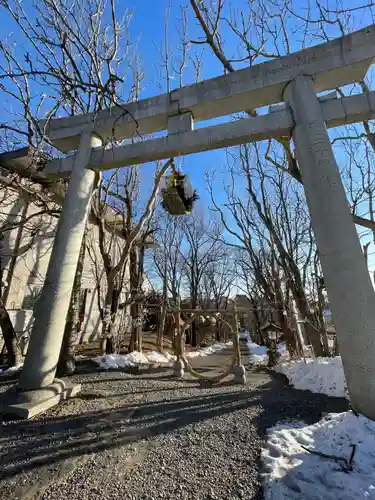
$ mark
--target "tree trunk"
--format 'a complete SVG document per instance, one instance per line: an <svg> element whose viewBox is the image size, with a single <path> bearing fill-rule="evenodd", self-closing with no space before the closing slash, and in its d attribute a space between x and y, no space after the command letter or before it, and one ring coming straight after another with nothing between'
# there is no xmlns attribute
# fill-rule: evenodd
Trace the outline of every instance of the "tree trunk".
<svg viewBox="0 0 375 500"><path fill-rule="evenodd" d="M222 324L218 321L216 321L215 328L215 336L216 342L220 342L222 335ZM215 300L215 308L218 312L220 308L220 306L218 300Z"/></svg>
<svg viewBox="0 0 375 500"><path fill-rule="evenodd" d="M106 354L107 336L103 336L103 333L100 340L100 345L99 349L100 351L100 355L102 356Z"/></svg>
<svg viewBox="0 0 375 500"><path fill-rule="evenodd" d="M129 352L136 350L142 352L142 317L143 305L138 298L141 292L144 266L144 247L139 248L133 247L130 254L130 277L132 301L131 307L132 327L131 341L129 347Z"/></svg>
<svg viewBox="0 0 375 500"><path fill-rule="evenodd" d="M323 285L318 281L317 285L318 295L318 311L320 327L323 344L324 349L324 353L327 358L330 354L328 342L327 331L325 325L324 319L323 312L325 301L323 293L323 289L324 283Z"/></svg>
<svg viewBox="0 0 375 500"><path fill-rule="evenodd" d="M159 318L157 326L157 336L156 343L158 350L162 352L164 347L164 332L166 319L167 311L167 303L163 304L159 312Z"/></svg>
<svg viewBox="0 0 375 500"><path fill-rule="evenodd" d="M111 336L107 336L106 339L105 350L105 354L113 354L115 350L113 339L113 337Z"/></svg>
<svg viewBox="0 0 375 500"><path fill-rule="evenodd" d="M299 351L300 350L298 345L297 344L295 335L293 331L288 324L287 317L284 313L284 311L279 311L279 321L280 327L282 330L286 342L291 356L294 358Z"/></svg>
<svg viewBox="0 0 375 500"><path fill-rule="evenodd" d="M215 336L217 342L220 342L221 340L221 331L222 331L221 326L218 321L215 326L216 335Z"/></svg>
<svg viewBox="0 0 375 500"><path fill-rule="evenodd" d="M111 315L112 305L112 301L114 290L114 282L107 277L107 291L105 299L104 309L103 314L103 320L101 336L100 347L100 355L109 354L108 350L110 350L111 342L109 342L110 334ZM108 347L106 346L108 342Z"/></svg>
<svg viewBox="0 0 375 500"><path fill-rule="evenodd" d="M76 366L74 357L79 333L78 327L79 323L80 303L81 287L86 249L86 244L87 228L86 226L80 250L71 298L65 327L64 334L57 370L57 376L70 375L74 373Z"/></svg>
<svg viewBox="0 0 375 500"><path fill-rule="evenodd" d="M138 305L135 300L138 292L138 253L137 248L133 247L130 252L130 272L131 304L130 308L131 322L131 336L128 351L131 352L135 351L137 348L138 326L138 319L139 321L138 312Z"/></svg>
<svg viewBox="0 0 375 500"><path fill-rule="evenodd" d="M289 327L288 320L285 308L284 301L281 288L281 284L279 276L279 272L274 262L272 266L275 291L275 305L277 316L278 322L283 333L290 353L293 358L299 350L293 330Z"/></svg>
<svg viewBox="0 0 375 500"><path fill-rule="evenodd" d="M115 288L112 293L111 314L111 319L110 324L108 330L109 334L107 338L106 345L106 354L112 354L115 352L119 352L120 348L121 341L119 333L118 316L119 303L120 299L121 292L119 288Z"/></svg>
<svg viewBox="0 0 375 500"><path fill-rule="evenodd" d="M141 304L137 301L131 304L132 329L131 338L129 349L129 353L135 350L140 351L142 347L141 344L141 327L142 329L141 320Z"/></svg>
<svg viewBox="0 0 375 500"><path fill-rule="evenodd" d="M197 347L198 343L198 329L197 325L196 320L194 320L191 326L191 332L190 339L192 348L193 347Z"/></svg>
<svg viewBox="0 0 375 500"><path fill-rule="evenodd" d="M314 327L314 320L313 316L310 311L305 297L297 296L295 300L296 300L296 304L301 315L304 320L305 330L306 335L309 342L312 346L314 351L315 356L322 356L323 352L320 334L320 331Z"/></svg>
<svg viewBox="0 0 375 500"><path fill-rule="evenodd" d="M167 305L166 303L161 306L161 308L159 314L157 328L157 337L156 342L157 348L159 351L163 351L164 343L164 331L166 322L167 310Z"/></svg>
<svg viewBox="0 0 375 500"><path fill-rule="evenodd" d="M250 296L249 299L252 307L251 312L251 321L249 321L249 325L250 333L252 341L261 345L262 345L263 340L260 329L262 325L262 322L259 309L258 301L254 297Z"/></svg>
<svg viewBox="0 0 375 500"><path fill-rule="evenodd" d="M191 325L190 332L190 345L193 347L197 347L198 343L198 332L197 321L198 320L194 319ZM191 304L191 308L195 310L197 307L197 298L194 293L192 295Z"/></svg>
<svg viewBox="0 0 375 500"><path fill-rule="evenodd" d="M5 347L7 351L7 366L15 366L21 363L22 357L18 344L16 334L12 323L8 313L2 300L0 298L0 324L3 336Z"/></svg>
<svg viewBox="0 0 375 500"><path fill-rule="evenodd" d="M159 313L159 319L157 327L157 338L156 342L157 348L161 353L163 350L163 337L164 331L167 312L167 305L168 307L167 301L168 297L167 268L167 260L165 260L163 287L162 304Z"/></svg>
<svg viewBox="0 0 375 500"><path fill-rule="evenodd" d="M18 365L21 361L22 357L14 328L8 313L5 307L5 299L3 299L10 287L9 282L7 289L3 292L3 275L4 271L3 266L3 243L4 237L3 233L0 233L0 326L2 333L5 348L7 352L7 363L10 367Z"/></svg>

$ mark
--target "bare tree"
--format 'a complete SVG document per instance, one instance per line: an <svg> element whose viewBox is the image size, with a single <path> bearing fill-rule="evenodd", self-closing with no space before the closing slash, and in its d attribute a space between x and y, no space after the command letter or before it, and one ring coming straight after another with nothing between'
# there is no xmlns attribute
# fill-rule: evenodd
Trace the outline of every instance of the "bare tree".
<svg viewBox="0 0 375 500"><path fill-rule="evenodd" d="M271 283L262 273L262 266L259 265L261 261L253 247L250 244L248 249L243 249L237 248L235 265L237 277L237 286L245 295L249 300L251 306L249 311L250 315L249 322L249 326L251 330L252 339L256 342L261 345L265 344L262 334L261 328L265 322L269 317L270 310L273 297Z"/></svg>
<svg viewBox="0 0 375 500"><path fill-rule="evenodd" d="M247 146L242 148L241 163L247 182L247 190L261 221L265 226L276 249L278 261L282 267L291 288L292 295L303 318L306 318L305 326L308 338L312 344L316 355L320 355L322 351L319 332L314 324L314 320L306 294L301 266L304 270L311 260L311 251L304 256L305 262L302 267L300 252L305 252L306 238L309 234L310 223L306 213L306 207L297 190L293 194L293 205L291 204L292 194L286 185L283 174L276 175L276 182L274 177L269 177L264 169L258 148L254 147L256 154L255 163L260 182L260 199L257 195L252 177L254 172L250 165L251 160ZM272 211L271 197L267 195L267 189L266 184L267 178L274 186L273 198L276 194L276 205Z"/></svg>
<svg viewBox="0 0 375 500"><path fill-rule="evenodd" d="M0 79L3 83L2 91L15 99L19 96L22 105L31 100L30 83L42 89L42 97L35 110L30 104L25 110L27 114L13 133L27 135L28 143L38 134L42 139L46 139L44 131L38 130L36 119L38 112L45 109L48 100L47 116L53 116L58 112L70 115L78 113L96 112L111 105L121 104L121 87L132 70L129 64L133 55L131 51L132 47L127 29L132 15L128 11L122 20L118 19L114 1L88 0L77 2L70 0L45 0L33 3L31 12L25 9L20 0L1 0L3 12L17 24L24 38L25 51L23 60L16 56L10 39L0 47L8 66L1 68ZM13 96L8 81L20 86L17 96ZM9 131L9 126L5 124L2 128Z"/></svg>
<svg viewBox="0 0 375 500"><path fill-rule="evenodd" d="M1 0L4 14L17 24L23 37L24 58L20 60L16 42L10 38L0 46L5 63L0 67L0 92L21 111L13 122L0 124L2 144L10 145L25 144L38 151L48 150L48 120L55 116L91 113L94 121L101 110L113 106L119 107L126 114L126 102L138 98L142 77L142 70L134 54L128 31L132 12L126 11L122 19L118 18L114 1L88 0L78 3L73 0L45 0L33 4L30 10L25 8L20 0ZM138 218L134 218L131 189L138 183L136 169L130 169L122 175L117 170L100 179L91 217L98 227L100 248L107 280L104 303L100 306L103 322L103 338L110 338L107 334L114 327L117 314L119 293L133 246L153 212L159 181L171 163L167 162L157 173L144 211ZM34 105L32 89L40 89L41 99ZM43 113L45 127L41 131L37 119ZM109 139L116 145L116 138L113 130L113 138L102 138L106 143ZM119 206L125 209L125 216L120 216ZM122 220L122 229L118 225L118 219ZM111 205L106 208L104 201Z"/></svg>
<svg viewBox="0 0 375 500"><path fill-rule="evenodd" d="M217 259L209 263L203 274L202 279L201 303L203 308L221 310L229 308L230 304L230 298L232 294L236 280L235 263L232 250L222 242L218 242L215 249ZM216 321L215 326L216 340L220 341L222 337L223 325ZM212 324L212 319L208 321L208 327Z"/></svg>
<svg viewBox="0 0 375 500"><path fill-rule="evenodd" d="M17 39L11 35L0 43L0 94L9 118L7 122L0 123L0 149L7 150L26 145L31 155L30 168L22 169L9 164L2 165L13 173L4 179L13 186L20 195L40 206L40 216L54 212L58 216L59 208L51 205L59 191L42 173L46 159L43 153L52 151L47 136L49 119L57 115L72 115L91 112L95 113L111 105L120 105L132 98L132 86L126 85L133 75L132 60L132 48L127 29L131 16L129 12L119 21L113 1L89 0L78 2L67 0L45 0L26 6L19 0L2 0L0 3L4 20L16 23L20 34ZM3 310L2 329L11 332L11 322ZM25 226L27 221L23 218L12 225ZM38 123L40 117L45 118L45 127L41 129ZM60 181L62 198L65 190L65 181ZM7 341L9 353L12 345ZM61 194L56 197L61 201Z"/></svg>
<svg viewBox="0 0 375 500"><path fill-rule="evenodd" d="M137 214L136 209L138 176L136 168L128 169L124 172L115 171L107 178L102 179L94 204L94 209L98 226L98 242L106 277L106 289L103 308L103 318L101 352L105 352L107 340L111 341L117 328L116 322L121 290L117 288L119 284L118 278L128 265L131 269L131 288L127 294L124 306L136 302L140 284L139 270L134 260L137 244L142 244L142 240L149 234L149 230L144 231L154 211L160 181L171 164L172 160L168 160L162 167L158 169L144 210ZM112 230L108 231L105 224L106 217L110 213L113 217L113 225ZM131 255L134 261L131 266ZM124 279L120 282L124 285Z"/></svg>
<svg viewBox="0 0 375 500"><path fill-rule="evenodd" d="M206 45L210 48L213 55L222 66L225 72L233 72L243 67L286 55L297 49L296 44L302 49L313 44L326 42L333 38L350 32L351 28L366 25L369 19L374 19L375 7L372 1L354 8L348 7L337 8L337 2L334 0L323 3L317 2L315 8L308 6L302 8L291 0L262 0L258 2L248 2L241 8L232 8L231 4L222 0L214 2L207 0L190 0L192 11L202 31L202 37L197 40L191 40L193 44ZM286 137L268 141L267 154L269 161L278 169L285 173L289 173L297 182L302 183L297 160L292 149L291 138ZM365 122L345 128L344 136L363 138L375 147L375 136L369 123ZM359 202L352 205L353 220L359 227L375 230L375 223L368 211ZM225 47L226 42L231 47L235 46L238 54L232 58L227 55ZM355 86L354 91L362 90L367 91L366 85L362 82ZM247 110L247 115L256 116L256 110ZM337 90L340 95L344 95L342 88ZM332 132L333 137L337 137L337 132ZM299 33L298 40L295 33Z"/></svg>
<svg viewBox="0 0 375 500"><path fill-rule="evenodd" d="M217 259L209 263L206 268L202 278L202 302L207 304L207 309L212 309L212 303L214 304L214 308L218 310L227 308L229 299L234 283L236 274L235 273L234 259L230 248L221 242L218 242L215 249L215 253L217 254Z"/></svg>
<svg viewBox="0 0 375 500"><path fill-rule="evenodd" d="M208 46L212 54L223 67L225 72L232 72L243 67L285 55L313 44L329 41L333 37L341 36L369 23L369 19L374 19L375 7L372 2L353 7L344 5L339 8L336 1L318 2L313 6L301 6L290 0L262 0L258 2L249 2L238 8L222 0L215 2L190 0L192 11L201 29L202 37L191 42ZM353 150L348 169L342 168L354 221L357 225L365 246L365 255L369 256L369 240L373 238L374 230L373 203L373 182L368 161L371 156L368 151L375 147L375 136L371 123L365 122L330 132L334 146L340 148L339 159L344 157L343 152L345 148ZM270 140L263 150L267 161L281 172L290 174L298 183L302 183L299 167L293 151L290 138L285 137L278 140ZM316 289L316 282L313 287L311 255L315 253L314 238L310 238L299 246L309 257L300 269L301 280L293 280L294 296L298 295L302 284L306 297ZM365 83L361 82L350 89L336 89L339 95L345 95L349 92L368 91ZM298 303L308 324L313 321L303 300ZM354 145L343 148L343 141L352 141ZM247 114L252 116L256 115L256 110L248 110ZM314 326L324 331L315 321ZM234 47L236 47L236 55L232 57ZM344 162L339 161L340 166L344 168ZM371 267L371 259L367 260Z"/></svg>
<svg viewBox="0 0 375 500"><path fill-rule="evenodd" d="M218 237L220 230L217 223L212 220L206 221L203 216L196 215L194 218L186 218L183 222L184 240L184 244L181 248L180 252L186 286L189 294L190 307L195 310L198 306L203 284L203 277L211 265L222 257L224 250L219 241ZM196 346L199 340L196 320L191 325L191 338L189 339L192 346Z"/></svg>
<svg viewBox="0 0 375 500"><path fill-rule="evenodd" d="M166 276L167 291L171 296L174 302L180 294L183 275L181 251L181 246L184 239L184 234L182 220L171 216L165 213L158 213L156 217L155 237L157 245L153 257L153 261L158 277L164 282Z"/></svg>
<svg viewBox="0 0 375 500"><path fill-rule="evenodd" d="M320 334L316 330L305 291L305 271L311 263L310 221L306 213L306 207L298 186L280 172L275 174L265 158L260 152L258 146L243 146L240 150L239 164L229 165L231 184L226 190L228 202L222 208L216 203L213 186L209 186L215 210L219 213L228 234L235 238L228 243L246 251L246 260L242 267L246 266L251 272L254 282L261 286L266 300L276 313L278 321L290 345L296 348L295 338L287 320L286 297L283 296L280 278L285 278L289 285L303 317L308 319L306 329L317 353L321 353ZM283 272L280 277L279 267Z"/></svg>

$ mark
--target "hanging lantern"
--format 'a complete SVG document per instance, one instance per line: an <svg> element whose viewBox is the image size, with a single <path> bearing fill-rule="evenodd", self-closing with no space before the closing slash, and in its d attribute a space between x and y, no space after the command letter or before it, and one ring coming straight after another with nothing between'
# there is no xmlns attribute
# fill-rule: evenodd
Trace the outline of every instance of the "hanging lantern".
<svg viewBox="0 0 375 500"><path fill-rule="evenodd" d="M191 213L195 202L199 198L196 192L192 187L186 175L183 175L174 168L172 174L164 177L162 180L161 185L162 205L167 212L174 216L184 215Z"/></svg>

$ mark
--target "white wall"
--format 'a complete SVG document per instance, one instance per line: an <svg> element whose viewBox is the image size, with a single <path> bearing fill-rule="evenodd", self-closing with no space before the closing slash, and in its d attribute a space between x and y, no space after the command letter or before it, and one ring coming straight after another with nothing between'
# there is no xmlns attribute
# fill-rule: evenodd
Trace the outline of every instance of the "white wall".
<svg viewBox="0 0 375 500"><path fill-rule="evenodd" d="M4 280L8 285L8 293L6 304L17 333L22 334L30 331L32 324L32 308L35 302L33 298L40 293L45 277L50 257L58 218L43 214L43 217L35 215L22 230L19 226L13 230L6 232L3 244L2 258L4 273ZM82 327L82 335L83 341L95 340L100 336L101 324L97 298L95 268L91 257L86 251L82 283L82 289L88 289L84 323ZM41 211L34 203L27 204L25 200L20 199L15 191L6 187L6 196L0 197L0 227L7 223L18 220L25 207L27 207L26 218ZM95 256L97 267L101 276L101 296L104 297L106 290L106 279L98 244L98 228L90 224L89 229L88 240L91 250L91 254ZM38 235L33 241L32 247L24 251L25 247L30 244L32 231L40 225ZM115 263L119 250L113 247ZM12 270L12 259L14 265Z"/></svg>

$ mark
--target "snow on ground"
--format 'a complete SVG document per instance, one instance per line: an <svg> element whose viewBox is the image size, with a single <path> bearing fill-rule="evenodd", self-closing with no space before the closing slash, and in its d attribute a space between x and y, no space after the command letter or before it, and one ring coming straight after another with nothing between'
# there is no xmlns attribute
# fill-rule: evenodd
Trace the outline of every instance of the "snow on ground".
<svg viewBox="0 0 375 500"><path fill-rule="evenodd" d="M263 366L267 365L268 361L267 347L265 346L260 346L250 340L250 341L247 342L247 346L249 350L249 362L254 365L261 366Z"/></svg>
<svg viewBox="0 0 375 500"><path fill-rule="evenodd" d="M117 354L109 354L93 358L91 359L95 362L103 369L115 369L128 367L145 366L151 364L167 364L171 362L167 355L164 355L156 351L145 354L135 351L133 352L125 355Z"/></svg>
<svg viewBox="0 0 375 500"><path fill-rule="evenodd" d="M267 442L261 453L265 500L277 500L281 499L296 500L334 500L375 499L375 422L350 412L330 414L315 424L308 426L302 422L293 422L277 426L269 430ZM315 452L338 458L335 459L308 452L305 448Z"/></svg>
<svg viewBox="0 0 375 500"><path fill-rule="evenodd" d="M230 341L226 343L217 343L199 350L200 351L192 351L185 353L185 354L187 358L204 357L211 354L212 354L225 348L230 347L234 344Z"/></svg>
<svg viewBox="0 0 375 500"><path fill-rule="evenodd" d="M253 365L260 366L266 366L268 362L267 346L260 346L250 340L247 343L249 351L249 363ZM279 343L277 346L278 351L284 360L287 353L285 343Z"/></svg>
<svg viewBox="0 0 375 500"><path fill-rule="evenodd" d="M287 376L291 385L297 389L304 390L309 390L316 393L322 393L331 396L349 398L341 358L340 356L332 358L326 358L306 359L306 364L303 360L286 362L278 364L275 368L276 371L282 373Z"/></svg>
<svg viewBox="0 0 375 500"><path fill-rule="evenodd" d="M176 357L166 352L164 354L154 351L143 353L137 351L124 355L117 354L105 355L93 358L91 359L95 362L103 369L113 369L131 367L153 365L168 365L175 361ZM185 354L187 358L203 357L223 349L232 345L232 341L227 343L218 343L202 349L198 351L192 351Z"/></svg>
<svg viewBox="0 0 375 500"><path fill-rule="evenodd" d="M309 390L315 393L321 393L335 397L344 397L349 399L341 357L327 358L321 357L314 359L307 357L306 362L304 360L292 361L286 361L288 354L285 343L279 343L278 350L281 355L281 359L274 369L276 371L283 374L288 378L291 385L297 389L304 390ZM260 346L250 340L247 343L249 351L249 361L251 365L263 366L267 365L268 361L267 348L264 346Z"/></svg>

